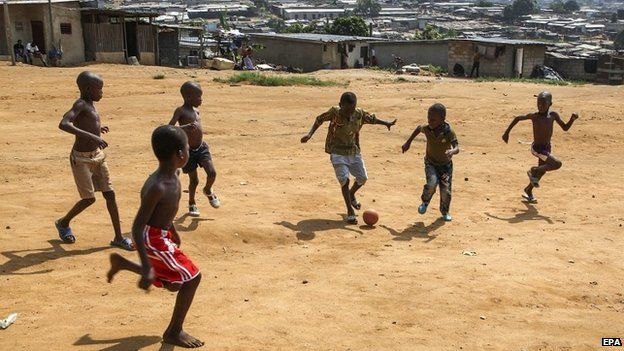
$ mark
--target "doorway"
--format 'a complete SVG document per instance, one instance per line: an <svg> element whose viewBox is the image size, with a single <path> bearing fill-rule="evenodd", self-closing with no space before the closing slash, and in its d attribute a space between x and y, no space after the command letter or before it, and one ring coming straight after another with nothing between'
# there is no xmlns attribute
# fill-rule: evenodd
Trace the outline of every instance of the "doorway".
<svg viewBox="0 0 624 351"><path fill-rule="evenodd" d="M32 40L31 44L32 43L36 44L41 52L47 52L46 47L45 37L44 30L44 26L42 21L31 21Z"/></svg>
<svg viewBox="0 0 624 351"><path fill-rule="evenodd" d="M131 21L125 23L125 31L127 47L127 58L134 56L139 60L140 60L137 37L137 22Z"/></svg>

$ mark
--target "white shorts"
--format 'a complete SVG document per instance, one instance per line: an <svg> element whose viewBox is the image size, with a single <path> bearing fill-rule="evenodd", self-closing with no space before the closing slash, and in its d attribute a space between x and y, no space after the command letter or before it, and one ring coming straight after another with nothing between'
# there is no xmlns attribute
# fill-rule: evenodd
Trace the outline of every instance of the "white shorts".
<svg viewBox="0 0 624 351"><path fill-rule="evenodd" d="M359 185L364 185L368 178L368 177L364 162L361 154L351 155L348 156L335 154L330 154L330 160L334 168L337 179L341 185L346 184L349 179L349 175L351 174Z"/></svg>

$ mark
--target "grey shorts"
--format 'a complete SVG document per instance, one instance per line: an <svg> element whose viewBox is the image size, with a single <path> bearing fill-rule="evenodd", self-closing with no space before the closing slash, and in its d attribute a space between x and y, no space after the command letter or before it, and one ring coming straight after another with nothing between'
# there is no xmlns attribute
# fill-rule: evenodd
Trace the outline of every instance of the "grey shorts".
<svg viewBox="0 0 624 351"><path fill-rule="evenodd" d="M335 170L336 178L342 186L348 182L350 173L353 176L358 184L363 185L368 179L366 168L361 154L351 155L348 156L335 154L330 154L330 160Z"/></svg>

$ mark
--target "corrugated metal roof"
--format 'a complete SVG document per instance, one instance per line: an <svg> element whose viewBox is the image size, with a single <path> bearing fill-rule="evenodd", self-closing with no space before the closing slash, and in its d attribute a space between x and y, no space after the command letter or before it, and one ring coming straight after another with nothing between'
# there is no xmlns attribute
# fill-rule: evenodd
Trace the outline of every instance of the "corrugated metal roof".
<svg viewBox="0 0 624 351"><path fill-rule="evenodd" d="M252 33L251 36L255 37L274 38L291 40L302 41L325 42L335 42L358 41L379 41L384 39L377 38L356 36L346 36L325 34L307 33L281 34Z"/></svg>
<svg viewBox="0 0 624 351"><path fill-rule="evenodd" d="M527 40L508 39L504 38L492 38L474 37L476 38L462 39L458 40L469 41L484 43L497 44L512 45L547 45L547 43L537 41Z"/></svg>
<svg viewBox="0 0 624 351"><path fill-rule="evenodd" d="M4 3L5 2L10 5L27 4L47 4L49 0L6 0L4 1L0 1L0 3ZM51 0L52 3L58 3L75 2L79 2L79 0Z"/></svg>

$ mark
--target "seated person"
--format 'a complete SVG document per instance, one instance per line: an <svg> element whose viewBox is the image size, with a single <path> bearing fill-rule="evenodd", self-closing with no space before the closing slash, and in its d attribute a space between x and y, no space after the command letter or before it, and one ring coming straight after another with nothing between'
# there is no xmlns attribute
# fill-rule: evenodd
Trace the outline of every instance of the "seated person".
<svg viewBox="0 0 624 351"><path fill-rule="evenodd" d="M61 65L62 53L63 55L62 51L63 50L57 49L53 44L51 48L48 52L48 60L51 66L56 67L60 67Z"/></svg>
<svg viewBox="0 0 624 351"><path fill-rule="evenodd" d="M21 40L18 40L16 44L14 44L13 48L16 60L25 61L26 58L24 50L25 50L24 45L23 45Z"/></svg>
<svg viewBox="0 0 624 351"><path fill-rule="evenodd" d="M253 50L251 47L247 47L244 52L244 53L242 61L242 69L245 70L256 70L256 68L254 65L253 60L251 57L252 52L253 54Z"/></svg>

